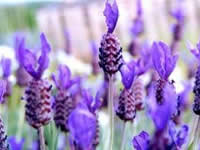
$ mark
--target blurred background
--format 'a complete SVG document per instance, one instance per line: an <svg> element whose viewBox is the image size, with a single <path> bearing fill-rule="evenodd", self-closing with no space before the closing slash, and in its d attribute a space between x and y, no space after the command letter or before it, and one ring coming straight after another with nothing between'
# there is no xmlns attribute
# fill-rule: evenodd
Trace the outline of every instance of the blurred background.
<svg viewBox="0 0 200 150"><path fill-rule="evenodd" d="M48 76L56 69L56 65L60 63L67 64L74 74L81 74L85 76L90 76L91 81L85 86L95 86L99 83L102 76L96 79L91 77L92 71L91 63L93 56L91 48L91 42L94 42L98 47L103 34L106 32L105 18L103 15L105 0L0 0L0 58L7 57L12 59L12 72L16 71L17 65L15 58L14 45L15 38L17 34L25 35L28 47L35 49L39 49L39 36L41 32L44 32L48 40L51 44L52 49L50 70L46 71L44 76ZM145 33L140 37L142 41L146 41L150 43L156 40L161 40L169 44L172 40L172 31L173 25L176 21L170 14L171 11L180 5L180 0L142 0L143 16ZM200 0L182 0L181 4L186 17L185 21L183 38L180 43L179 50L179 60L178 67L170 78L176 79L176 88L178 93L183 90L183 83L187 75L184 70L187 70L187 65L194 64L194 58L188 50L188 46L195 45L199 39L200 27ZM24 149L29 149L32 141L35 135L28 135L31 129L24 121L24 106L19 101L22 94L18 87L14 87L12 96L9 99L8 109L2 106L0 111L2 112L5 123L8 130L8 135L14 135L18 137L26 139L26 145ZM115 32L120 40L125 60L132 58L127 51L128 45L132 42L131 28L134 19L137 15L137 9L136 0L117 0L120 15ZM134 134L138 134L142 130L149 130L153 128L151 122L148 127L144 124L138 126L136 122L140 122L150 121L144 116L145 112L142 112L129 131L128 136L130 141ZM103 134L108 122L108 118L103 112L100 116L101 129ZM191 110L187 110L190 112L185 115L185 122L189 122L194 119L191 114ZM15 76L11 74L10 79L14 84L16 81ZM130 143L126 146L127 150L133 149ZM116 147L119 147L120 139L116 139ZM107 135L102 135L101 141L105 141ZM99 150L105 148L105 145L100 145ZM148 75L143 81L149 80ZM119 126L119 131L123 128Z"/></svg>

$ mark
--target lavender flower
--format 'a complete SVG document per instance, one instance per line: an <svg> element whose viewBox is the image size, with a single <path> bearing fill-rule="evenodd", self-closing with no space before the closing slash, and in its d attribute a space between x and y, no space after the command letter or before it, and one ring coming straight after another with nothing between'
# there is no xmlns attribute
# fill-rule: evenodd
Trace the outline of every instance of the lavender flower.
<svg viewBox="0 0 200 150"><path fill-rule="evenodd" d="M12 92L12 85L8 78L9 78L9 77L11 74L11 59L7 58L2 58L1 62L3 73L3 79L5 80L6 84L6 91L4 95L6 97L10 96Z"/></svg>
<svg viewBox="0 0 200 150"><path fill-rule="evenodd" d="M170 82L168 80L168 78L174 69L176 64L177 58L179 58L175 55L174 57L171 53L170 49L166 44L162 42L157 42L159 43L154 42L152 46L152 60L154 67L158 74L159 74L160 78L157 82L156 85L156 98L158 103L162 103L163 92L163 88L166 84L170 84Z"/></svg>
<svg viewBox="0 0 200 150"><path fill-rule="evenodd" d="M107 0L106 3L106 7L104 11L104 15L106 18L106 20L108 31L106 34L104 34L102 39L100 48L99 49L99 59L100 59L99 63L100 67L104 70L104 72L109 74L110 75L115 74L120 68L122 64L122 58L121 51L122 53L122 48L120 48L120 44L118 39L117 38L114 34L112 34L115 28L118 18L118 7L116 1L117 0L114 0L113 4L111 5Z"/></svg>
<svg viewBox="0 0 200 150"><path fill-rule="evenodd" d="M134 137L132 143L133 141L133 145L136 150L147 150L148 148L148 146L150 142L150 137L148 133L144 131L143 130L140 134Z"/></svg>
<svg viewBox="0 0 200 150"><path fill-rule="evenodd" d="M97 47L94 41L91 41L90 46L91 46L92 54L92 72L95 76L96 75L99 73L100 69L98 63L98 52Z"/></svg>
<svg viewBox="0 0 200 150"><path fill-rule="evenodd" d="M132 40L128 48L128 50L132 56L136 56L138 53L139 48L140 50L140 45L139 36L141 36L144 32L144 27L143 12L141 4L141 0L137 0L136 2L137 4L137 15L135 19L133 20L133 24L131 28Z"/></svg>
<svg viewBox="0 0 200 150"><path fill-rule="evenodd" d="M17 139L16 137L12 136L10 137L9 137L8 141L11 148L11 150L23 150L23 146L25 141L24 139Z"/></svg>
<svg viewBox="0 0 200 150"><path fill-rule="evenodd" d="M3 150L8 150L7 136L5 132L3 121L2 120L0 116L0 149ZM3 96L5 92L6 88L6 82L2 80L0 80L0 103L3 99Z"/></svg>
<svg viewBox="0 0 200 150"><path fill-rule="evenodd" d="M195 84L193 88L193 92L195 96L194 101L193 110L196 115L200 115L200 66L198 63L198 66L195 78ZM199 60L200 58L200 42L198 43L197 44L197 49L191 49L192 54Z"/></svg>
<svg viewBox="0 0 200 150"><path fill-rule="evenodd" d="M173 37L171 45L171 48L172 52L176 50L177 48L178 43L180 42L183 36L183 31L185 19L185 15L182 7L181 6L180 0L178 0L178 5L176 9L175 9L171 12L171 16L176 20L176 24L173 25Z"/></svg>
<svg viewBox="0 0 200 150"><path fill-rule="evenodd" d="M31 77L24 68L23 61L24 63L24 59L23 56L24 58L23 52L25 49L25 38L23 37L20 36L22 35L17 34L15 38L15 45L14 47L16 59L18 61L19 65L19 66L16 72L17 84L22 87L27 86L29 82L31 79Z"/></svg>
<svg viewBox="0 0 200 150"><path fill-rule="evenodd" d="M41 39L41 55L38 60L37 60L35 55L30 51L27 48L20 52L24 54L22 56L23 60L23 64L27 72L33 77L32 81L30 81L25 91L25 95L24 98L26 101L26 110L25 115L26 113L26 119L31 126L37 129L38 129L44 125L48 124L51 118L51 94L50 92L52 87L47 80L45 80L41 79L43 73L48 66L49 61L48 56L49 51L50 53L50 47L43 33L40 37Z"/></svg>
<svg viewBox="0 0 200 150"><path fill-rule="evenodd" d="M69 79L71 78L71 74L70 70L67 66L63 65L59 65L58 70L58 79L56 79L55 75L52 76L53 80L55 83L58 90L56 96L55 95L54 112L54 120L56 124L56 126L65 132L68 132L68 123L65 122L68 122L68 118L73 109L74 109L75 105L73 101L72 96L68 89L76 83L77 81L73 79Z"/></svg>
<svg viewBox="0 0 200 150"><path fill-rule="evenodd" d="M96 131L96 119L94 115L90 111L88 107L84 102L80 102L76 108L76 109L73 110L69 117L69 120L68 125L69 123L70 136L72 143L71 145L72 149L77 150L92 150L93 148L93 142L95 137Z"/></svg>

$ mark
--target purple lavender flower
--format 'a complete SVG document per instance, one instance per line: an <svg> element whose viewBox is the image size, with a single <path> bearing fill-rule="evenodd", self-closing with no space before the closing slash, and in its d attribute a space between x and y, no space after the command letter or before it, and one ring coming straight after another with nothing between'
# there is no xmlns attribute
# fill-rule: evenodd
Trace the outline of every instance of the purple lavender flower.
<svg viewBox="0 0 200 150"><path fill-rule="evenodd" d="M16 59L18 61L19 65L19 66L16 72L17 83L18 85L23 87L28 85L28 83L31 79L31 77L24 68L23 61L24 63L24 53L23 53L25 50L25 38L22 36L18 34L15 37L15 45L14 47Z"/></svg>
<svg viewBox="0 0 200 150"><path fill-rule="evenodd" d="M171 45L171 50L174 51L177 49L177 46L180 40L182 39L183 35L183 30L185 19L185 15L182 7L181 6L180 0L179 0L177 8L175 9L171 12L171 16L176 20L176 24L173 25L173 37Z"/></svg>
<svg viewBox="0 0 200 150"><path fill-rule="evenodd" d="M80 102L76 108L76 109L73 110L69 117L69 123L68 121L70 133L70 138L72 142L72 146L71 144L72 149L77 150L92 150L93 148L93 143L96 133L96 119L94 115L90 111L86 103L83 101L84 102Z"/></svg>
<svg viewBox="0 0 200 150"><path fill-rule="evenodd" d="M27 103L26 104L26 111L25 113L26 119L31 126L37 129L38 129L42 126L48 124L51 119L51 92L52 84L51 86L47 80L45 80L41 79L43 73L48 66L49 60L48 55L50 51L50 47L43 33L40 37L41 41L41 55L38 60L37 60L35 55L30 51L27 49L22 49L21 53L23 53L23 55L21 55L23 59L23 65L28 73L33 77L32 81L30 81L25 91L25 95L24 97Z"/></svg>
<svg viewBox="0 0 200 150"><path fill-rule="evenodd" d="M58 79L56 79L55 75L52 75L53 80L55 83L58 90L55 97L54 108L54 120L56 124L56 126L65 132L68 132L68 118L75 106L71 93L70 94L69 89L77 82L78 82L76 78L75 79L71 79L71 72L69 68L67 66L63 65L59 65L58 70Z"/></svg>
<svg viewBox="0 0 200 150"><path fill-rule="evenodd" d="M195 114L200 115L200 66L198 63L198 66L195 78L195 84L193 88L193 92L195 96L194 101L193 110ZM199 62L200 56L200 42L198 43L197 44L197 49L191 49L192 54L198 59Z"/></svg>
<svg viewBox="0 0 200 150"><path fill-rule="evenodd" d="M152 46L152 60L154 67L158 74L159 74L160 78L157 82L156 85L156 98L158 103L162 103L163 92L163 88L165 85L166 84L171 84L168 80L168 78L174 69L177 61L178 56L177 58L176 54L174 57L171 53L170 49L166 44L162 42L157 42L159 43L154 42Z"/></svg>
<svg viewBox="0 0 200 150"><path fill-rule="evenodd" d="M143 12L141 2L141 0L138 0L136 1L137 5L137 15L135 19L133 20L133 24L130 30L131 31L132 39L132 40L128 48L128 50L132 56L134 56L138 55L138 51L141 47L140 45L139 36L141 36L144 32L144 27Z"/></svg>
<svg viewBox="0 0 200 150"><path fill-rule="evenodd" d="M92 72L95 76L96 75L99 73L100 69L98 63L98 51L97 46L94 41L91 41L90 46L91 46L92 54Z"/></svg>
<svg viewBox="0 0 200 150"><path fill-rule="evenodd" d="M6 79L10 76L11 72L11 59L7 58L3 58L1 61L2 68L3 72L3 78Z"/></svg>
<svg viewBox="0 0 200 150"><path fill-rule="evenodd" d="M116 1L117 0L114 0L113 4L111 5L108 1L108 0L106 2L106 6L104 11L104 15L106 18L106 22L108 29L108 33L112 33L114 30L116 26L118 20L119 14L118 7Z"/></svg>
<svg viewBox="0 0 200 150"><path fill-rule="evenodd" d="M5 81L6 83L7 81L6 86L6 91L4 95L4 97L7 97L11 95L12 91L12 85L8 78L9 78L9 77L11 73L11 59L7 58L2 58L1 62L3 73L3 78Z"/></svg>
<svg viewBox="0 0 200 150"><path fill-rule="evenodd" d="M3 122L0 116L0 149L3 150L8 150L7 136L5 131ZM3 99L3 96L6 90L6 82L2 80L0 80L0 101L4 100Z"/></svg>
<svg viewBox="0 0 200 150"><path fill-rule="evenodd" d="M101 45L99 49L99 64L102 69L103 69L104 73L111 75L115 74L120 68L122 65L122 54L121 56L122 49L120 46L119 40L117 38L113 33L114 30L118 19L118 7L116 1L117 0L114 0L113 4L111 5L107 0L106 2L106 6L104 12L104 14L106 18L106 20L108 31L107 33L103 35L103 37L101 41Z"/></svg>
<svg viewBox="0 0 200 150"><path fill-rule="evenodd" d="M23 150L23 148L25 140L23 139L17 139L16 137L13 136L9 137L8 141L11 149L12 150Z"/></svg>
<svg viewBox="0 0 200 150"><path fill-rule="evenodd" d="M122 82L124 86L126 89L130 89L135 77L135 65L136 67L135 63L136 65L135 61L129 61L131 62L127 63L124 62L120 69L121 76L122 78Z"/></svg>
<svg viewBox="0 0 200 150"><path fill-rule="evenodd" d="M148 133L144 131L142 131L139 135L135 136L132 141L133 143L134 148L137 150L147 150L148 148L148 146L150 142L150 137Z"/></svg>
<svg viewBox="0 0 200 150"><path fill-rule="evenodd" d="M65 41L65 47L66 51L65 49L66 53L70 54L71 52L71 39L70 32L69 31L65 29L64 33Z"/></svg>
<svg viewBox="0 0 200 150"><path fill-rule="evenodd" d="M154 93L151 94L153 94L150 102L149 103L150 110L150 114L155 125L157 131L163 131L166 127L168 123L171 118L172 115L176 110L177 103L176 102L177 96L175 91L174 90L173 86L169 84L166 84L163 91L163 104L161 105L157 104Z"/></svg>
<svg viewBox="0 0 200 150"><path fill-rule="evenodd" d="M175 128L175 124L172 122L170 122L169 127L169 135L171 136L172 142L176 147L176 148L180 148L179 149L183 146L182 145L186 143L186 140L188 136L189 129L187 125L182 125L179 131L177 132Z"/></svg>

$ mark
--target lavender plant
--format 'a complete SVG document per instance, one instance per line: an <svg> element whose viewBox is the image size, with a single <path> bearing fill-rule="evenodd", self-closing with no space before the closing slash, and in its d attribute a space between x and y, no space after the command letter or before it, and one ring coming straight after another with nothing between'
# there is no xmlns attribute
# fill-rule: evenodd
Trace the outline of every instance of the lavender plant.
<svg viewBox="0 0 200 150"><path fill-rule="evenodd" d="M104 73L108 76L109 82L109 89L108 95L110 119L110 145L109 149L112 150L113 142L113 136L114 122L113 103L113 78L115 73L119 70L122 65L122 54L121 56L122 49L120 46L119 40L117 38L113 33L114 30L116 26L119 14L117 5L116 0L114 0L113 4L111 5L107 0L106 2L106 6L104 12L104 16L106 17L106 21L107 27L108 28L107 33L103 35L101 42L101 44L99 50L99 64L102 69L103 69Z"/></svg>
<svg viewBox="0 0 200 150"><path fill-rule="evenodd" d="M157 80L156 87L156 97L157 103L162 104L163 100L163 88L164 88L166 84L171 84L174 82L170 83L168 79L173 70L174 70L176 63L178 57L175 55L173 56L170 49L166 44L162 42L157 42L159 43L154 42L152 46L152 59L153 65L155 69L159 75L159 80Z"/></svg>
<svg viewBox="0 0 200 150"><path fill-rule="evenodd" d="M69 91L70 87L74 85L75 84L77 79L71 79L71 73L69 68L68 67L68 66L63 65L59 65L58 70L58 79L56 79L55 75L52 76L53 80L54 81L57 88L57 92L55 97L54 106L54 120L56 124L56 125L61 131L68 132L68 118L70 114L75 107L75 103L73 100L71 92Z"/></svg>
<svg viewBox="0 0 200 150"><path fill-rule="evenodd" d="M24 67L26 70L32 77L33 78L29 83L25 91L24 99L26 100L26 104L25 109L26 107L25 117L28 123L34 128L38 130L38 132L40 143L40 148L41 150L45 150L45 141L43 133L43 126L48 124L50 122L51 118L51 91L52 85L46 80L42 79L42 75L45 70L48 66L49 62L48 55L50 51L50 46L46 39L44 34L41 34L40 38L41 40L41 55L37 61L35 54L30 51L31 50L21 48L19 52L23 53L22 58L24 59L23 62Z"/></svg>
<svg viewBox="0 0 200 150"><path fill-rule="evenodd" d="M10 146L11 150L23 150L23 146L24 146L25 139L19 139L13 136L12 136L8 138L8 142Z"/></svg>
<svg viewBox="0 0 200 150"><path fill-rule="evenodd" d="M0 149L3 150L8 150L9 148L8 142L7 141L7 137L4 126L3 122L0 116ZM0 80L0 101L4 100L3 99L3 96L6 90L6 82L2 80Z"/></svg>

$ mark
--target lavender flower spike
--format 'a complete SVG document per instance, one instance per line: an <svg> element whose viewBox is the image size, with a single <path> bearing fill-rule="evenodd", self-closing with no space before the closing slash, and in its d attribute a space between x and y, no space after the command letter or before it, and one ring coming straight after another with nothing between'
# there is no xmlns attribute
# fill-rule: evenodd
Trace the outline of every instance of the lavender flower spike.
<svg viewBox="0 0 200 150"><path fill-rule="evenodd" d="M190 49L192 54L198 59L198 66L195 78L195 84L193 88L193 92L195 95L194 101L193 110L196 115L200 115L200 42L198 43L197 44L197 49Z"/></svg>
<svg viewBox="0 0 200 150"><path fill-rule="evenodd" d="M118 7L116 1L117 0L114 0L113 4L111 5L108 1L108 0L106 2L106 7L104 11L104 15L106 18L106 22L108 29L108 33L112 33L114 30L116 26L118 20L119 14Z"/></svg>
<svg viewBox="0 0 200 150"><path fill-rule="evenodd" d="M156 83L156 96L157 102L161 104L163 101L163 89L166 84L171 84L168 80L168 78L174 69L177 61L178 56L177 58L176 54L174 57L172 54L170 49L166 44L162 42L157 42L159 43L154 42L152 46L152 62L154 67L158 74L159 74L160 78Z"/></svg>
<svg viewBox="0 0 200 150"><path fill-rule="evenodd" d="M76 83L77 82L76 79L71 79L71 74L70 70L67 66L63 65L59 65L58 70L58 79L56 79L55 75L52 75L53 81L55 82L57 89L58 89L55 97L54 110L54 120L56 124L56 126L65 132L68 132L69 128L68 127L68 118L70 114L74 108L75 107L74 104L71 92L69 91L70 87Z"/></svg>
<svg viewBox="0 0 200 150"><path fill-rule="evenodd" d="M5 132L4 125L2 120L0 116L0 149L3 150L8 150L7 136ZM5 92L6 88L6 82L2 80L0 80L0 101L4 100L3 99L3 96Z"/></svg>
<svg viewBox="0 0 200 150"><path fill-rule="evenodd" d="M2 58L1 62L3 73L3 78L7 79L10 75L11 73L11 59L7 58Z"/></svg>

